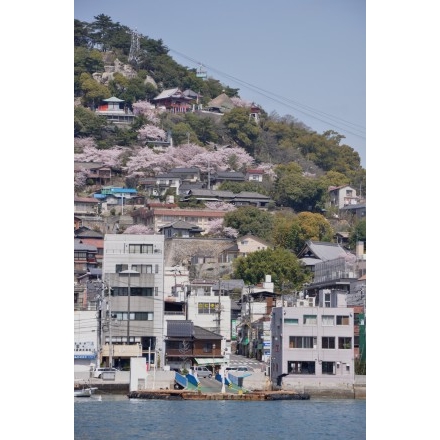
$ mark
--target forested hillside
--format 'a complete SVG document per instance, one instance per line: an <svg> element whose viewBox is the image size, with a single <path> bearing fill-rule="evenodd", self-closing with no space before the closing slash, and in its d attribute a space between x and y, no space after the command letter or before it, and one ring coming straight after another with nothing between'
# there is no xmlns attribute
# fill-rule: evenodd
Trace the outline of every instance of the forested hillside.
<svg viewBox="0 0 440 440"><path fill-rule="evenodd" d="M278 207L291 208L294 213L307 212L323 214L327 204L329 186L350 185L366 197L366 170L362 168L359 154L349 145L344 144L344 136L332 130L319 134L305 125L293 115L268 114L262 109L258 123L249 118L251 103L235 89L211 77L197 78L196 70L180 65L173 60L164 42L141 35L135 58L130 51L132 44L132 30L101 13L91 24L74 20L74 107L75 161L99 161L120 169L128 184L133 187L140 178L181 166L198 166L204 172L209 165L211 171L244 171L252 166L266 169L266 180L256 188L255 183L223 184L222 188L234 191L256 191L270 196ZM190 112L182 114L156 111L150 104L161 91L177 87L183 91L189 89L200 94L200 103L205 104L225 92L234 102L235 108L220 118L204 113ZM116 126L94 112L101 100L112 96L121 98L136 116L132 124L125 128ZM113 65L116 60L129 67L127 74L115 73L108 81L102 81L106 65ZM146 146L149 140L165 140L170 133L174 144L161 154ZM79 194L87 194L87 182L77 172L74 191ZM329 219L332 213L326 212Z"/></svg>

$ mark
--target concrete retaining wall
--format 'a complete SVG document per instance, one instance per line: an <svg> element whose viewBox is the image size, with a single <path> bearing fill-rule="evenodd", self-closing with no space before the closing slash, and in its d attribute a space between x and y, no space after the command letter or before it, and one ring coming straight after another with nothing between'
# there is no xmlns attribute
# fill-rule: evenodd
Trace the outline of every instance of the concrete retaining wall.
<svg viewBox="0 0 440 440"><path fill-rule="evenodd" d="M266 391L275 390L294 391L301 393L309 394L312 398L324 397L322 398L343 398L366 399L366 383L365 376L357 376L354 385L346 384L324 383L311 380L305 380L300 384L293 382L287 382L283 381L282 387L272 386L268 376L262 372L254 371L251 375L244 378L243 383L243 389L250 391ZM98 387L98 393L129 394L130 372L122 371L116 372L114 381L93 378L89 378L89 373L75 373L75 386L80 386L85 383L89 383L93 386ZM165 371L159 370L154 374L152 371L147 377L145 388L147 390L174 389L174 371Z"/></svg>

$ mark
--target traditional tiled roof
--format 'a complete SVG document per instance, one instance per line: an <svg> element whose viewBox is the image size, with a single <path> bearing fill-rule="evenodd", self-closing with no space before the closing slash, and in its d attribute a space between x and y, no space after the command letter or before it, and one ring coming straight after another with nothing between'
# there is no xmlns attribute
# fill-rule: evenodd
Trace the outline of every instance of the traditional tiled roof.
<svg viewBox="0 0 440 440"><path fill-rule="evenodd" d="M88 203L92 203L97 204L100 202L98 200L94 198L84 197L79 197L75 196L74 198L74 202Z"/></svg>
<svg viewBox="0 0 440 440"><path fill-rule="evenodd" d="M210 101L207 105L208 108L212 107L215 108L223 109L227 109L229 110L234 108L235 106L230 97L224 93L223 93L218 96Z"/></svg>
<svg viewBox="0 0 440 440"><path fill-rule="evenodd" d="M104 99L101 101L106 102L113 102L118 103L125 102L125 101L114 96L111 97L107 99Z"/></svg>
<svg viewBox="0 0 440 440"><path fill-rule="evenodd" d="M328 261L347 256L352 254L349 253L337 243L321 242L315 242L308 240L303 248L298 255L298 258L314 258L318 259L322 261Z"/></svg>

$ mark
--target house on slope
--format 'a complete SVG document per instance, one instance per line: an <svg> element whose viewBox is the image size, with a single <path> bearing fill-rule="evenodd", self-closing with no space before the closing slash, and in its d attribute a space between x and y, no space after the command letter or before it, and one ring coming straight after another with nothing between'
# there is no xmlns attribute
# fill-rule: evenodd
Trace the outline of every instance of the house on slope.
<svg viewBox="0 0 440 440"><path fill-rule="evenodd" d="M197 237L201 235L204 230L198 226L182 220L179 220L172 223L163 226L159 228L159 233L161 233L167 238L188 238Z"/></svg>
<svg viewBox="0 0 440 440"><path fill-rule="evenodd" d="M330 200L330 207L336 207L340 209L346 206L350 205L354 205L358 204L360 200L356 193L355 189L349 186L345 185L346 186L333 187L329 187L328 191Z"/></svg>
<svg viewBox="0 0 440 440"><path fill-rule="evenodd" d="M246 256L251 253L254 252L267 249L273 247L269 243L262 239L258 237L251 234L247 234L237 238L238 256Z"/></svg>
<svg viewBox="0 0 440 440"><path fill-rule="evenodd" d="M125 101L114 96L107 99L103 99L101 103L95 111L97 115L103 116L110 122L117 124L131 124L134 120L135 116L125 103Z"/></svg>
<svg viewBox="0 0 440 440"><path fill-rule="evenodd" d="M179 88L174 88L170 89L167 89L163 91L152 100L156 105L157 109L161 107L166 109L166 111L173 113L184 113L188 112L192 110L192 104L193 98L184 94Z"/></svg>
<svg viewBox="0 0 440 440"><path fill-rule="evenodd" d="M215 98L208 102L207 106L205 108L206 110L211 112L223 114L228 112L234 108L235 106L233 102L229 96L225 93L222 93Z"/></svg>

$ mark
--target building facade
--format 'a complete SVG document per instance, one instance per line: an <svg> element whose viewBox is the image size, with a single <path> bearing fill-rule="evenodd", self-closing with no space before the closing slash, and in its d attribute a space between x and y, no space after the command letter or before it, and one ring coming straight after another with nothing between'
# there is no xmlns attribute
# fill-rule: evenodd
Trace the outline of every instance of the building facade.
<svg viewBox="0 0 440 440"><path fill-rule="evenodd" d="M353 309L346 307L345 293L327 289L323 289L318 297L298 299L294 307L276 307L272 309L271 332L271 367L270 372L272 383L287 389L294 389L304 385L313 386L329 383L348 387L353 386L355 373L354 340L354 317Z"/></svg>
<svg viewBox="0 0 440 440"><path fill-rule="evenodd" d="M109 292L105 297L106 304L103 319L102 331L103 355L106 365L110 364L110 355L114 365L123 366L129 363L129 357L142 355L151 358L151 364L164 348L164 235L112 234L106 234L104 241L103 280Z"/></svg>

